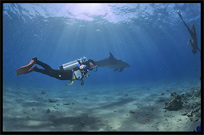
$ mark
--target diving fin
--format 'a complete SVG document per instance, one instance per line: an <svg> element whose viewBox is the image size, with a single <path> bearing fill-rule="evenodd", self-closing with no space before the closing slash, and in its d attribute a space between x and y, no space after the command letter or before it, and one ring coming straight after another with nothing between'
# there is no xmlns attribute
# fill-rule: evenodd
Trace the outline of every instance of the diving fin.
<svg viewBox="0 0 204 135"><path fill-rule="evenodd" d="M22 67L16 70L17 75L29 73L30 71L29 70L35 63L36 62L32 59L29 64Z"/></svg>

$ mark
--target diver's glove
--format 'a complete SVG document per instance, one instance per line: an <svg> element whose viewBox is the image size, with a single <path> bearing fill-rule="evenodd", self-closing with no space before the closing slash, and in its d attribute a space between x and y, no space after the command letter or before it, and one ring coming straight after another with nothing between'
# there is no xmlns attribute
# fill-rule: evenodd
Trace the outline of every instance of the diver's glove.
<svg viewBox="0 0 204 135"><path fill-rule="evenodd" d="M89 74L86 74L83 76L88 77L89 77Z"/></svg>
<svg viewBox="0 0 204 135"><path fill-rule="evenodd" d="M81 86L84 85L84 81L82 79L81 82Z"/></svg>

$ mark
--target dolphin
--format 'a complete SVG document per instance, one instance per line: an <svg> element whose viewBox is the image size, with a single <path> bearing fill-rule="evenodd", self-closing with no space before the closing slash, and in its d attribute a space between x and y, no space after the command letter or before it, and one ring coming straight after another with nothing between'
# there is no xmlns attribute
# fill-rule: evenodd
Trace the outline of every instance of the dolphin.
<svg viewBox="0 0 204 135"><path fill-rule="evenodd" d="M190 28L185 22L183 19L183 18L179 10L178 9L177 13L186 27L187 27L188 32L190 33L191 37L189 40L188 45L191 45L193 49L192 50L193 54L196 54L198 50L200 53L200 49L198 47L197 37L195 27L193 23L191 30Z"/></svg>
<svg viewBox="0 0 204 135"><path fill-rule="evenodd" d="M129 68L130 66L129 64L121 60L117 59L113 56L111 52L110 51L110 56L107 58L102 60L96 61L95 62L98 67L105 67L114 69L114 71L119 70L119 72L123 71L125 67L126 68Z"/></svg>

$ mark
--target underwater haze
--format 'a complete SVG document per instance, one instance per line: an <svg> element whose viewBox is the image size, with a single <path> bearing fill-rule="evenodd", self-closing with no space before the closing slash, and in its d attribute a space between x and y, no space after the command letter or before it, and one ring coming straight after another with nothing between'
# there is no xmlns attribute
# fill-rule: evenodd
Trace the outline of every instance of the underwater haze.
<svg viewBox="0 0 204 135"><path fill-rule="evenodd" d="M188 107L183 104L183 108L177 111L169 111L165 109L165 102L170 98L172 91L181 94L195 90L200 89L201 85L200 77L201 75L201 59L200 52L193 54L192 48L188 43L190 34L177 13L179 9L184 20L190 27L194 24L196 29L198 44L198 48L201 48L201 3L133 3L129 4L123 3L85 3L81 4L71 3L3 3L3 97L3 131L193 131L201 121L200 115L193 116L195 120L191 121L189 116L182 115L184 112L189 113ZM73 85L69 86L69 80L59 80L37 72L33 72L17 76L15 71L19 68L29 63L34 56L39 60L48 64L54 69L59 69L60 65L80 58L84 56L95 61L101 60L109 57L109 51L117 58L128 63L131 67L119 72L109 68L99 67L97 72L89 71L89 77L84 79L84 83L83 87L78 80ZM164 102L158 102L161 98Z"/></svg>

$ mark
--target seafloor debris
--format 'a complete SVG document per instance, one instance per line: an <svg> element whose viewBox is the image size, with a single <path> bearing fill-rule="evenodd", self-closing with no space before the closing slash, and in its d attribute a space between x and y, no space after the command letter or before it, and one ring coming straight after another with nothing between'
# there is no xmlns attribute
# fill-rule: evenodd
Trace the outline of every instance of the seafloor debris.
<svg viewBox="0 0 204 135"><path fill-rule="evenodd" d="M26 116L26 118L27 120L32 119L28 116Z"/></svg>
<svg viewBox="0 0 204 135"><path fill-rule="evenodd" d="M135 111L131 110L130 109L129 113L134 114L135 114Z"/></svg>
<svg viewBox="0 0 204 135"><path fill-rule="evenodd" d="M171 92L171 96L170 99L165 102L165 108L163 109L166 109L170 111L176 111L181 109L183 105L182 99L180 95L175 92L173 92L172 94Z"/></svg>
<svg viewBox="0 0 204 135"><path fill-rule="evenodd" d="M46 92L47 91L43 90L42 89L41 94L46 94Z"/></svg>
<svg viewBox="0 0 204 135"><path fill-rule="evenodd" d="M51 112L50 109L47 109L46 113L50 113Z"/></svg>
<svg viewBox="0 0 204 135"><path fill-rule="evenodd" d="M186 92L180 95L175 92L171 93L171 95L170 99L165 102L165 108L166 110L175 111L179 110L183 107L188 108L184 113L182 113L183 116L187 116L193 119L197 120L201 118L201 88L199 87L194 87L188 92Z"/></svg>
<svg viewBox="0 0 204 135"><path fill-rule="evenodd" d="M199 88L196 90L192 89L194 90L188 95L192 95L192 97L191 97L193 101L193 103L191 105L190 110L187 114L188 117L193 117L191 116L198 117L200 118L201 116L201 88ZM188 98L187 100L189 100Z"/></svg>
<svg viewBox="0 0 204 135"><path fill-rule="evenodd" d="M62 104L64 105L70 105L70 103L68 102L66 103Z"/></svg>
<svg viewBox="0 0 204 135"><path fill-rule="evenodd" d="M49 102L52 103L59 101L60 100L53 99L49 99Z"/></svg>
<svg viewBox="0 0 204 135"><path fill-rule="evenodd" d="M35 108L32 108L32 111L35 111Z"/></svg>

